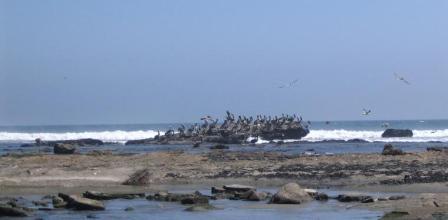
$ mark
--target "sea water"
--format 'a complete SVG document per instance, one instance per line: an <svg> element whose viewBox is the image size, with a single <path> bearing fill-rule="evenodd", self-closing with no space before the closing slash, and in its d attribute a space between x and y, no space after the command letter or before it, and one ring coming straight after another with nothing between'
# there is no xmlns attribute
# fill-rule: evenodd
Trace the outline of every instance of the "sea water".
<svg viewBox="0 0 448 220"><path fill-rule="evenodd" d="M259 140L259 145L244 147L231 145L230 150L255 151L278 151L288 153L303 153L309 151L324 153L349 153L376 152L382 149L385 142L391 142L407 151L421 151L431 146L444 146L448 141L448 120L410 120L396 121L392 120L384 121L343 121L321 122L310 122L310 133L297 143L296 140L286 140L286 144L279 147L274 144L267 144L267 141ZM171 124L135 124L113 125L66 125L44 126L0 126L0 154L15 152L44 152L52 150L46 147L32 147L24 148L19 146L25 143L32 143L37 138L48 141L53 140L66 140L86 138L99 139L109 143L103 146L84 148L80 148L81 152L100 149L121 153L137 153L159 151L181 150L194 152L203 152L208 150L203 148L195 149L185 145L166 145L124 146L125 141L155 137L158 133L162 134L169 129L176 129L181 123L173 123ZM385 124L389 128L412 129L415 136L404 138L382 138L381 134L386 129ZM362 139L368 143L351 142L347 143L339 143L353 139ZM192 125L187 123L186 126ZM290 144L287 142L295 142Z"/></svg>

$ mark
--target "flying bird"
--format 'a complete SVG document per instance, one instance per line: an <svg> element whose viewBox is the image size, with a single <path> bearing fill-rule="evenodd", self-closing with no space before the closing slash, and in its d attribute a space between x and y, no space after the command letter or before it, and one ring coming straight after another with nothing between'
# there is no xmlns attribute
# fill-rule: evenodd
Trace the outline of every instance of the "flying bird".
<svg viewBox="0 0 448 220"><path fill-rule="evenodd" d="M404 77L399 75L395 72L394 71L395 78L400 81L401 81L406 84L409 85L410 85L410 82L405 79Z"/></svg>
<svg viewBox="0 0 448 220"><path fill-rule="evenodd" d="M363 109L362 115L364 116L368 116L371 112L370 108L369 110L365 109Z"/></svg>
<svg viewBox="0 0 448 220"><path fill-rule="evenodd" d="M298 83L298 79L296 79L292 81L286 84L284 84L277 87L279 88L283 88L294 87L296 83L297 84Z"/></svg>

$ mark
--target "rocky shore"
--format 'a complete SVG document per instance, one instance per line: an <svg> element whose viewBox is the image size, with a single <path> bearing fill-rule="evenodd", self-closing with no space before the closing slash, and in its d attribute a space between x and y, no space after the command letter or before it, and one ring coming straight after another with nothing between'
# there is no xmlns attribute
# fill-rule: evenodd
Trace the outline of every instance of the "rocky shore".
<svg viewBox="0 0 448 220"><path fill-rule="evenodd" d="M398 188L404 193L409 186L419 186L427 184L443 184L439 189L441 193L448 193L446 186L448 179L448 151L429 149L430 151L419 153L404 153L389 155L380 152L373 154L312 155L288 155L272 152L232 152L220 150L214 150L209 153L197 154L188 154L181 151L128 155L99 154L83 155L78 154L68 155L42 155L4 156L0 157L0 186L4 195L22 194L28 190L30 193L44 190L50 193L58 193L65 190L93 189L98 188L108 191L132 190L133 196L138 196L140 192L136 192L135 183L142 183L140 191L154 190L161 186L172 185L198 185L217 186L232 183L246 183L256 186L265 186L278 187L289 182L299 183L303 187L316 189L331 188L358 189L393 187ZM350 200L366 202L380 198L363 197L359 198L341 197L336 199L342 201ZM83 196L92 199L106 198L109 195L89 193ZM438 211L448 211L443 199L437 199ZM258 195L251 195L256 197L269 198L270 194ZM425 195L425 198L439 198L440 195ZM401 206L400 210L404 210L409 213L414 213L409 209ZM235 195L225 195L221 198L232 199ZM387 207L375 205L374 207L383 210ZM136 176L138 181L128 181ZM117 194L110 198L120 198ZM126 182L131 183L126 186Z"/></svg>

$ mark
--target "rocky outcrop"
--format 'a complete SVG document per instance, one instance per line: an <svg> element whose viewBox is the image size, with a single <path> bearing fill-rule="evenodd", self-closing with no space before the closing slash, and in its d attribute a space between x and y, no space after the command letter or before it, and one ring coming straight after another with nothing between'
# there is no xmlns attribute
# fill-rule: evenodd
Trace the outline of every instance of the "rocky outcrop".
<svg viewBox="0 0 448 220"><path fill-rule="evenodd" d="M394 155L392 156L399 155L404 155L405 153L400 149L396 148L392 145L390 144L386 144L383 149L382 154L383 155Z"/></svg>
<svg viewBox="0 0 448 220"><path fill-rule="evenodd" d="M408 129L387 129L383 132L382 136L383 138L400 137L412 137L413 135L413 134L412 130Z"/></svg>
<svg viewBox="0 0 448 220"><path fill-rule="evenodd" d="M201 118L205 122L201 125L196 124L189 127L182 125L176 130L170 129L163 134L156 135L154 138L150 138L138 140L133 140L126 142L126 145L159 144L192 144L200 142L205 143L234 144L252 143L248 141L249 137L257 137L251 140L256 140L260 137L266 140L283 139L300 139L309 133L308 124L302 124L302 119L295 115L283 115L280 117L270 117L258 115L257 118L241 116L236 117L228 111L227 116L223 123L218 123L218 119L214 119L209 116Z"/></svg>
<svg viewBox="0 0 448 220"><path fill-rule="evenodd" d="M94 211L99 210L105 210L105 208L104 204L100 201L95 200L81 197L82 196L73 195L69 195L61 193L57 195L62 198L67 204L66 208L71 208L75 210L90 210Z"/></svg>
<svg viewBox="0 0 448 220"><path fill-rule="evenodd" d="M77 148L70 144L66 144L58 143L54 145L53 150L54 154L71 154L75 153L76 149Z"/></svg>
<svg viewBox="0 0 448 220"><path fill-rule="evenodd" d="M273 196L270 202L276 204L301 204L309 201L312 200L311 196L303 189L296 183L288 183L280 188L278 192Z"/></svg>

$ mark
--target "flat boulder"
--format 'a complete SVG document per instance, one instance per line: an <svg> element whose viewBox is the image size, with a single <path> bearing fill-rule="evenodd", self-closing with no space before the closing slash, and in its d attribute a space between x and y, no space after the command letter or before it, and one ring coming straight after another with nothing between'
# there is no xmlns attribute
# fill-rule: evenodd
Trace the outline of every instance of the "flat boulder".
<svg viewBox="0 0 448 220"><path fill-rule="evenodd" d="M83 193L83 197L96 200L104 200L123 199L132 199L144 197L146 195L143 193L107 193L92 191L87 191Z"/></svg>
<svg viewBox="0 0 448 220"><path fill-rule="evenodd" d="M75 153L76 149L77 148L70 144L68 144L58 143L54 145L53 150L54 154L71 154Z"/></svg>
<svg viewBox="0 0 448 220"><path fill-rule="evenodd" d="M371 196L359 195L347 195L341 194L343 195L338 195L336 199L340 202L356 202L367 203L374 202L374 200Z"/></svg>
<svg viewBox="0 0 448 220"><path fill-rule="evenodd" d="M296 183L288 183L280 188L278 192L273 196L270 202L274 204L301 204L309 201L312 200L311 196L302 188Z"/></svg>
<svg viewBox="0 0 448 220"><path fill-rule="evenodd" d="M255 192L256 188L252 186L241 185L239 184L232 184L230 185L224 185L223 188L224 189L226 193L237 192L245 192L250 190L254 190Z"/></svg>
<svg viewBox="0 0 448 220"><path fill-rule="evenodd" d="M413 137L413 133L412 130L408 129L387 129L383 132L382 136L383 138L400 137Z"/></svg>
<svg viewBox="0 0 448 220"><path fill-rule="evenodd" d="M104 204L100 201L81 197L81 196L74 195L70 195L59 193L59 197L61 197L66 203L67 201L67 208L72 208L76 210L105 210L105 208Z"/></svg>
<svg viewBox="0 0 448 220"><path fill-rule="evenodd" d="M400 149L396 148L392 145L390 144L386 144L383 149L382 154L383 155L393 155L391 156L400 155L404 155L405 153Z"/></svg>

